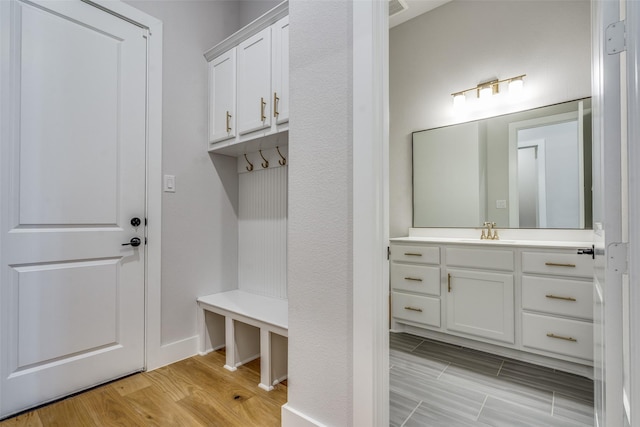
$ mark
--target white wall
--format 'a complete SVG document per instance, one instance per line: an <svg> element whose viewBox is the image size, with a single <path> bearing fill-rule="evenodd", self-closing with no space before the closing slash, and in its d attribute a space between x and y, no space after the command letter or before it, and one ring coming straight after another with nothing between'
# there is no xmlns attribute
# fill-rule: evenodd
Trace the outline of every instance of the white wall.
<svg viewBox="0 0 640 427"><path fill-rule="evenodd" d="M292 0L290 4L290 76L291 110L289 140L289 204L288 257L289 333L289 401L283 413L283 426L305 425L301 418L296 416L296 411L325 425L347 426L352 424L352 236L352 113L351 34L352 6L351 2Z"/></svg>
<svg viewBox="0 0 640 427"><path fill-rule="evenodd" d="M590 2L585 0L573 1L461 1L455 0L390 30L390 237L406 235L411 224L412 199L411 132L565 101L590 96ZM527 73L525 81L526 95L520 103L498 105L490 109L474 111L464 117L454 115L451 93L469 88L492 78L507 78Z"/></svg>

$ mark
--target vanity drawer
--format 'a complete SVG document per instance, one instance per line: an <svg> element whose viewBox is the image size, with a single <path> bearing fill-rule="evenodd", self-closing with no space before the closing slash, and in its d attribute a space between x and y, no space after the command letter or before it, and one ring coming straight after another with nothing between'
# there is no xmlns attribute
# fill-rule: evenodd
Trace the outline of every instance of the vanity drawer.
<svg viewBox="0 0 640 427"><path fill-rule="evenodd" d="M522 322L523 334L522 341L524 346L540 350L548 351L554 353L589 360L593 360L593 325L589 322L574 320L557 318L555 317L524 313L522 317Z"/></svg>
<svg viewBox="0 0 640 427"><path fill-rule="evenodd" d="M543 277L522 276L522 308L526 310L531 310L571 317L575 317L593 320L593 291L591 282L579 281L575 280Z"/></svg>
<svg viewBox="0 0 640 427"><path fill-rule="evenodd" d="M391 261L397 261L430 264L440 264L440 248L432 246L408 245L399 245L395 244L391 246Z"/></svg>
<svg viewBox="0 0 640 427"><path fill-rule="evenodd" d="M446 250L446 265L452 266L476 268L497 270L514 271L514 253L510 250L489 249L487 248L479 249L448 247Z"/></svg>
<svg viewBox="0 0 640 427"><path fill-rule="evenodd" d="M391 268L391 285L393 289L408 291L439 296L440 294L440 267L410 264L400 264L392 263Z"/></svg>
<svg viewBox="0 0 640 427"><path fill-rule="evenodd" d="M395 319L400 320L404 320L436 327L440 327L440 299L431 297L412 295L399 292L392 292L392 314Z"/></svg>
<svg viewBox="0 0 640 427"><path fill-rule="evenodd" d="M522 269L523 273L528 273L545 274L576 277L583 277L588 278L593 276L593 259L585 255L579 255L575 252L522 252Z"/></svg>

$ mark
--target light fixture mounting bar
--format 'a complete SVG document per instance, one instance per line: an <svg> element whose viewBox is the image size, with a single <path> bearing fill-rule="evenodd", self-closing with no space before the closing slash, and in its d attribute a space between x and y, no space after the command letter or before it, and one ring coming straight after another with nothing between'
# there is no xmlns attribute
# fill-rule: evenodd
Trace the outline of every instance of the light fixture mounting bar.
<svg viewBox="0 0 640 427"><path fill-rule="evenodd" d="M492 88L492 94L499 94L499 86L501 83L514 81L515 80L521 80L527 75L525 74L516 76L500 80L496 78L491 80L479 83L477 86L464 90L451 93L452 96L465 95L467 92L476 91L476 97L477 95L479 98L480 90L487 88Z"/></svg>

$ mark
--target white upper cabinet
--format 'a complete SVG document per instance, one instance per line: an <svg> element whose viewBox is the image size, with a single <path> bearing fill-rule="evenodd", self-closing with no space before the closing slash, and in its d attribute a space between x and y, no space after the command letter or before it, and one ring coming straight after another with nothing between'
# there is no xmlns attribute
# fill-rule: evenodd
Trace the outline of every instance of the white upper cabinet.
<svg viewBox="0 0 640 427"><path fill-rule="evenodd" d="M238 78L237 82L238 94L238 124L239 134L244 134L266 128L271 127L271 28L268 27L238 45Z"/></svg>
<svg viewBox="0 0 640 427"><path fill-rule="evenodd" d="M273 110L273 117L278 125L289 121L289 86L288 82L289 78L289 17L286 16L274 24L272 28L272 86L273 96L272 100Z"/></svg>
<svg viewBox="0 0 640 427"><path fill-rule="evenodd" d="M241 156L245 153L288 145L289 97L289 31L288 2L283 2L206 52L204 56L209 61L210 83L209 90L210 120L209 151L232 156Z"/></svg>
<svg viewBox="0 0 640 427"><path fill-rule="evenodd" d="M232 48L209 63L209 141L213 143L236 137L236 48Z"/></svg>

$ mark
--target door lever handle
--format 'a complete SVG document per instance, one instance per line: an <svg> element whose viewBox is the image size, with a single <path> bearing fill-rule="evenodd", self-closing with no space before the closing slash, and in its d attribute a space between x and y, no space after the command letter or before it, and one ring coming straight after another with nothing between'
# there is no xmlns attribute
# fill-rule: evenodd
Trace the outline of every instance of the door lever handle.
<svg viewBox="0 0 640 427"><path fill-rule="evenodd" d="M130 245L134 247L136 247L140 245L141 243L141 239L137 237L132 237L134 238L131 238L130 242L122 244L122 246Z"/></svg>

